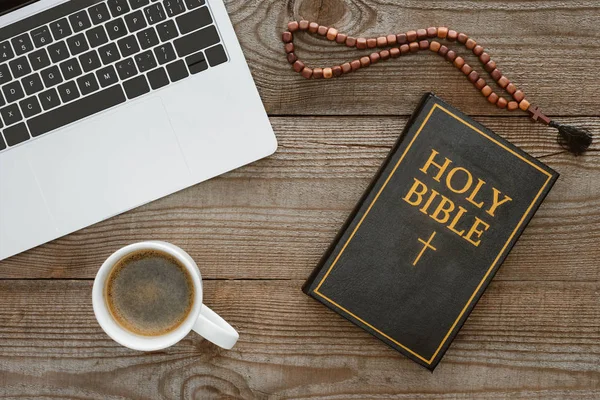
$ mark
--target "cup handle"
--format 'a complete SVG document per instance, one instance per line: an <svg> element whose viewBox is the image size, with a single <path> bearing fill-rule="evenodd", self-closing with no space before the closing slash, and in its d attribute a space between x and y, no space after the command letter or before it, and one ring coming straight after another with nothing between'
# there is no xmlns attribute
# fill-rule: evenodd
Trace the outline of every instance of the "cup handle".
<svg viewBox="0 0 600 400"><path fill-rule="evenodd" d="M225 349L231 349L236 343L239 337L238 332L228 323L221 317L207 306L203 304L199 316L192 329L201 336L213 343Z"/></svg>

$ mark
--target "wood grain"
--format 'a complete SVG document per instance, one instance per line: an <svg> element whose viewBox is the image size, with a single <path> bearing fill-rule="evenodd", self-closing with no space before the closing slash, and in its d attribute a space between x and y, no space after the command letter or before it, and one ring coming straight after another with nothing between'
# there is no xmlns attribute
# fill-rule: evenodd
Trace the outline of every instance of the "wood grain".
<svg viewBox="0 0 600 400"><path fill-rule="evenodd" d="M409 115L423 92L433 91L470 115L506 115L510 114L489 104L461 73L440 57L427 51L382 63L341 79L306 81L291 70L285 59L280 36L289 20L304 18L332 26L350 35L375 36L431 26L450 26L466 33L485 47L502 71L526 93L531 102L537 104L550 115L599 115L600 82L593 78L600 69L600 6L597 0L569 1L559 0L518 2L478 1L437 1L425 2L414 0L399 2L324 0L263 0L237 1L229 0L227 6L267 110L271 114L316 114ZM299 33L295 40L298 55L312 66L327 66L356 58L364 53ZM468 57L467 62L485 72L473 57ZM461 54L468 52L460 46Z"/></svg>
<svg viewBox="0 0 600 400"><path fill-rule="evenodd" d="M197 260L205 277L212 279L304 279L314 267L377 170L404 126L406 119L390 117L276 117L272 122L279 140L279 151L269 158L90 227L7 260L0 262L0 278L92 278L105 258L118 248L135 241L161 239L180 245ZM478 120L550 165L562 175L498 274L498 280L574 280L597 281L600 277L598 266L600 252L600 141L596 141L593 150L578 158L560 151L550 130L525 118L485 117ZM564 118L565 122L582 125L600 131L600 118Z"/></svg>
<svg viewBox="0 0 600 400"><path fill-rule="evenodd" d="M598 282L493 282L435 372L431 374L300 292L301 281L212 281L206 283L205 302L230 321L241 332L240 341L233 351L221 350L192 333L179 344L167 350L154 353L140 353L122 348L105 335L95 321L91 305L91 281L0 282L0 341L0 397L52 398L103 398L107 399L138 398L291 398L425 398L532 399L597 398L600 394L600 302Z"/></svg>

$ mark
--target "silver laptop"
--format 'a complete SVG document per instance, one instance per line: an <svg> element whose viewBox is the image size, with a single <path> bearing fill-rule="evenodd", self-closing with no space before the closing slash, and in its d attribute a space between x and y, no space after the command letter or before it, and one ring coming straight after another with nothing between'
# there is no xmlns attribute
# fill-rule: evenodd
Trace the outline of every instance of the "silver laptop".
<svg viewBox="0 0 600 400"><path fill-rule="evenodd" d="M277 143L222 0L1 0L0 6L0 260L269 155L275 151Z"/></svg>

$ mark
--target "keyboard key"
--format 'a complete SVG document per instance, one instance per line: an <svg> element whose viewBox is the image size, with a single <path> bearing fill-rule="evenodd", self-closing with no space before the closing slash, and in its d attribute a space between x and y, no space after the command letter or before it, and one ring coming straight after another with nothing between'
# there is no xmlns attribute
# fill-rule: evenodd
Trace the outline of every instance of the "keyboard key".
<svg viewBox="0 0 600 400"><path fill-rule="evenodd" d="M14 53L12 47L8 41L7 41L0 43L0 62L8 61L14 57Z"/></svg>
<svg viewBox="0 0 600 400"><path fill-rule="evenodd" d="M83 72L76 58L72 58L60 64L60 68L65 80L69 80L74 78L82 74Z"/></svg>
<svg viewBox="0 0 600 400"><path fill-rule="evenodd" d="M44 87L42 81L38 73L36 73L26 77L22 79L22 84L27 95L31 95L41 91L45 88Z"/></svg>
<svg viewBox="0 0 600 400"><path fill-rule="evenodd" d="M124 17L128 30L132 33L141 29L146 28L147 24L143 14L141 10L136 11L136 12L129 14Z"/></svg>
<svg viewBox="0 0 600 400"><path fill-rule="evenodd" d="M70 27L66 18L62 19L49 24L50 28L55 40L59 40L64 38L72 34L72 31Z"/></svg>
<svg viewBox="0 0 600 400"><path fill-rule="evenodd" d="M134 62L133 58L129 58L119 62L115 64L121 81L127 79L136 75L138 72Z"/></svg>
<svg viewBox="0 0 600 400"><path fill-rule="evenodd" d="M0 133L0 151L1 151L7 148L7 146L4 141L3 137ZM0 127L2 127L1 121L0 123Z"/></svg>
<svg viewBox="0 0 600 400"><path fill-rule="evenodd" d="M96 71L96 75L101 87L106 87L118 82L118 77L114 67L111 65Z"/></svg>
<svg viewBox="0 0 600 400"><path fill-rule="evenodd" d="M208 68L208 65L204 55L202 52L200 52L190 56L185 59L185 61L191 74L195 74L205 70Z"/></svg>
<svg viewBox="0 0 600 400"><path fill-rule="evenodd" d="M209 27L199 30L177 39L174 42L177 53L180 57L184 57L190 54L194 53L218 43L220 39L216 29L213 25Z"/></svg>
<svg viewBox="0 0 600 400"><path fill-rule="evenodd" d="M205 0L186 0L185 2L187 6L187 8L191 10L192 9L199 7L205 4Z"/></svg>
<svg viewBox="0 0 600 400"><path fill-rule="evenodd" d="M165 86L169 84L169 79L165 70L162 66L149 72L147 75L148 80L153 90L155 90Z"/></svg>
<svg viewBox="0 0 600 400"><path fill-rule="evenodd" d="M38 99L34 96L22 100L19 104L25 118L28 118L38 114L42 111Z"/></svg>
<svg viewBox="0 0 600 400"><path fill-rule="evenodd" d="M161 3L156 3L144 8L144 12L148 21L151 25L162 21L166 19L166 15L163 7Z"/></svg>
<svg viewBox="0 0 600 400"><path fill-rule="evenodd" d="M149 0L129 0L131 8L134 9L140 8L144 6L149 4Z"/></svg>
<svg viewBox="0 0 600 400"><path fill-rule="evenodd" d="M119 52L115 43L109 43L99 49L100 56L104 65L112 63L120 59Z"/></svg>
<svg viewBox="0 0 600 400"><path fill-rule="evenodd" d="M70 56L65 42L61 41L48 46L48 50L51 59L53 63L57 63L66 59Z"/></svg>
<svg viewBox="0 0 600 400"><path fill-rule="evenodd" d="M134 57L136 62L136 66L141 73L148 71L156 67L157 65L155 58L152 51L148 50L148 51L138 54Z"/></svg>
<svg viewBox="0 0 600 400"><path fill-rule="evenodd" d="M69 21L74 32L78 32L82 31L91 27L91 22L87 12L84 9L74 14L69 17Z"/></svg>
<svg viewBox="0 0 600 400"><path fill-rule="evenodd" d="M204 51L208 60L209 65L212 67L223 63L227 61L228 59L223 46L219 44L219 45L210 48Z"/></svg>
<svg viewBox="0 0 600 400"><path fill-rule="evenodd" d="M115 40L126 35L127 31L124 22L122 18L118 18L120 19L110 21L106 24L106 28L109 36L111 40Z"/></svg>
<svg viewBox="0 0 600 400"><path fill-rule="evenodd" d="M34 48L33 44L28 33L24 33L12 39L11 38L11 42L16 54L19 55L26 53L30 51Z"/></svg>
<svg viewBox="0 0 600 400"><path fill-rule="evenodd" d="M187 13L176 18L177 24L182 35L206 26L212 23L212 18L209 12L207 7L203 7Z"/></svg>
<svg viewBox="0 0 600 400"><path fill-rule="evenodd" d="M3 92L7 103L11 103L16 101L26 96L25 95L24 92L19 81L14 81L2 87Z"/></svg>
<svg viewBox="0 0 600 400"><path fill-rule="evenodd" d="M94 74L90 73L81 77L77 79L77 83L81 93L83 97L84 96L90 93L99 89L99 86Z"/></svg>
<svg viewBox="0 0 600 400"><path fill-rule="evenodd" d="M58 86L58 92L64 104L65 103L74 100L80 96L79 91L75 82L76 81L70 81Z"/></svg>
<svg viewBox="0 0 600 400"><path fill-rule="evenodd" d="M178 60L166 66L169 77L172 82L175 82L185 78L189 75L185 62L181 60Z"/></svg>
<svg viewBox="0 0 600 400"><path fill-rule="evenodd" d="M108 38L103 26L98 26L94 28L86 31L86 36L91 47L94 48L104 44L108 42Z"/></svg>
<svg viewBox="0 0 600 400"><path fill-rule="evenodd" d="M162 42L168 41L178 36L177 27L176 29L175 23L171 20L167 20L167 21L160 23L156 25L156 29L160 38Z"/></svg>
<svg viewBox="0 0 600 400"><path fill-rule="evenodd" d="M95 25L103 23L110 19L110 15L106 3L101 3L88 8L88 12L93 23Z"/></svg>
<svg viewBox="0 0 600 400"><path fill-rule="evenodd" d="M156 45L160 43L156 32L154 28L151 27L143 31L137 33L137 37L142 48L143 49L147 49Z"/></svg>
<svg viewBox="0 0 600 400"><path fill-rule="evenodd" d="M75 56L89 50L88 44L83 33L74 36L67 39L68 48L70 49L71 55Z"/></svg>
<svg viewBox="0 0 600 400"><path fill-rule="evenodd" d="M178 15L182 13L186 10L185 7L183 0L165 0L163 3L166 10L168 16L171 17Z"/></svg>
<svg viewBox="0 0 600 400"><path fill-rule="evenodd" d="M31 132L32 136L38 136L92 115L109 108L125 102L126 98L120 85L114 85L87 97L81 98L73 102L46 113L41 114L29 120L28 125Z"/></svg>
<svg viewBox="0 0 600 400"><path fill-rule="evenodd" d="M40 49L31 53L30 53L28 57L33 70L37 70L41 69L50 65L50 59L46 50L44 49Z"/></svg>
<svg viewBox="0 0 600 400"><path fill-rule="evenodd" d="M54 65L42 71L41 72L41 76L46 88L49 88L58 84L62 82L63 80L59 70L58 66Z"/></svg>
<svg viewBox="0 0 600 400"><path fill-rule="evenodd" d="M14 78L16 79L25 76L31 72L31 68L25 56L21 57L9 62L10 68Z"/></svg>
<svg viewBox="0 0 600 400"><path fill-rule="evenodd" d="M31 35L33 42L37 48L42 47L49 44L53 41L52 36L48 27L49 26L43 26L32 30Z"/></svg>
<svg viewBox="0 0 600 400"><path fill-rule="evenodd" d="M128 6L127 0L108 0L108 6L111 12L113 17L117 17L126 13L130 11L129 4Z"/></svg>
<svg viewBox="0 0 600 400"><path fill-rule="evenodd" d="M12 80L12 76L10 72L9 68L7 64L3 64L1 65L0 66L0 85L4 84Z"/></svg>
<svg viewBox="0 0 600 400"><path fill-rule="evenodd" d="M79 58L80 63L85 73L96 69L102 66L98 53L94 50L81 55Z"/></svg>
<svg viewBox="0 0 600 400"><path fill-rule="evenodd" d="M58 96L57 91L53 88L39 94L39 98L41 103L44 110L49 110L56 107L60 104L60 100Z"/></svg>
<svg viewBox="0 0 600 400"><path fill-rule="evenodd" d="M4 129L4 135L9 146L14 146L25 141L29 140L30 136L25 123L21 123L14 126Z"/></svg>
<svg viewBox="0 0 600 400"><path fill-rule="evenodd" d="M130 35L118 41L118 44L122 57L127 57L139 52L140 48L136 39L134 35Z"/></svg>
<svg viewBox="0 0 600 400"><path fill-rule="evenodd" d="M164 43L164 44L157 46L154 51L156 58L161 65L172 61L176 59L175 52L171 43Z"/></svg>
<svg viewBox="0 0 600 400"><path fill-rule="evenodd" d="M142 75L123 82L123 86L125 90L128 99L132 99L140 96L150 91L146 78Z"/></svg>
<svg viewBox="0 0 600 400"><path fill-rule="evenodd" d="M17 104L11 104L1 109L0 110L0 114L6 126L11 125L22 120L23 118L19 108ZM5 136L7 140L8 144L12 146L11 142L8 137ZM6 129L5 134L6 136Z"/></svg>

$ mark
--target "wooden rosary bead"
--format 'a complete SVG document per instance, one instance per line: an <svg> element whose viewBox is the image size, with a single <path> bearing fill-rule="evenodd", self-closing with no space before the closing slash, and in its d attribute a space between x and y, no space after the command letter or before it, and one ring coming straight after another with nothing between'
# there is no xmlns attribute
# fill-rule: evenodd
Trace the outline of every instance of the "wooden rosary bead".
<svg viewBox="0 0 600 400"><path fill-rule="evenodd" d="M435 27L430 27L426 30L428 38L432 38L437 37L437 28Z"/></svg>
<svg viewBox="0 0 600 400"><path fill-rule="evenodd" d="M388 60L390 57L390 51L388 50L383 50L379 52L379 53L381 60Z"/></svg>
<svg viewBox="0 0 600 400"><path fill-rule="evenodd" d="M299 22L297 21L292 21L288 23L288 29L290 32L294 32L298 30L299 28Z"/></svg>
<svg viewBox="0 0 600 400"><path fill-rule="evenodd" d="M435 41L431 41L429 46L430 50L434 52L438 52L440 50L441 46L441 44L439 42Z"/></svg>
<svg viewBox="0 0 600 400"><path fill-rule="evenodd" d="M333 74L333 72L332 68L328 67L323 69L323 78L328 79L332 78Z"/></svg>
<svg viewBox="0 0 600 400"><path fill-rule="evenodd" d="M508 103L506 99L502 97L500 97L497 101L496 105L498 106L496 107L502 108L500 109L506 108L507 104Z"/></svg>
<svg viewBox="0 0 600 400"><path fill-rule="evenodd" d="M508 110L511 111L516 110L518 107L518 103L515 101L509 101L507 107Z"/></svg>
<svg viewBox="0 0 600 400"><path fill-rule="evenodd" d="M356 48L359 49L366 49L367 47L367 39L365 38L358 38L356 41Z"/></svg>
<svg viewBox="0 0 600 400"><path fill-rule="evenodd" d="M528 101L524 99L519 102L519 108L524 111L527 111L529 109L530 105L529 101Z"/></svg>
<svg viewBox="0 0 600 400"><path fill-rule="evenodd" d="M465 43L465 47L470 50L473 50L476 45L476 42L472 39L469 38Z"/></svg>
<svg viewBox="0 0 600 400"><path fill-rule="evenodd" d="M469 81L474 84L478 81L479 77L479 76L478 72L474 71L471 71L468 76Z"/></svg>
<svg viewBox="0 0 600 400"><path fill-rule="evenodd" d="M408 41L411 42L415 41L417 38L417 32L413 30L412 31L408 31L406 32L406 36Z"/></svg>
<svg viewBox="0 0 600 400"><path fill-rule="evenodd" d="M453 63L457 56L455 52L453 50L449 50L446 55L446 59L451 62Z"/></svg>
<svg viewBox="0 0 600 400"><path fill-rule="evenodd" d="M400 56L401 55L400 48L392 48L388 51L390 52L390 57L392 58L396 58Z"/></svg>
<svg viewBox="0 0 600 400"><path fill-rule="evenodd" d="M301 72L305 67L305 65L302 61L298 60L293 64L293 67L294 71L299 72Z"/></svg>
<svg viewBox="0 0 600 400"><path fill-rule="evenodd" d="M446 27L438 27L438 29L437 34L438 38L444 39L447 37L449 29Z"/></svg>
<svg viewBox="0 0 600 400"><path fill-rule="evenodd" d="M285 44L284 49L286 53L290 53L294 52L294 44L290 42Z"/></svg>
<svg viewBox="0 0 600 400"><path fill-rule="evenodd" d="M457 32L453 30L449 30L447 36L447 40L448 40L452 42L457 40L458 32Z"/></svg>
<svg viewBox="0 0 600 400"><path fill-rule="evenodd" d="M429 44L430 45L428 40L421 40L419 43L419 49L421 50L425 50L429 48Z"/></svg>
<svg viewBox="0 0 600 400"><path fill-rule="evenodd" d="M515 85L513 83L509 83L505 89L510 95L514 94L516 90L517 90Z"/></svg>
<svg viewBox="0 0 600 400"><path fill-rule="evenodd" d="M453 63L455 64L453 65L459 69L461 69L465 63L465 60L461 57L459 56L455 58Z"/></svg>
<svg viewBox="0 0 600 400"><path fill-rule="evenodd" d="M294 54L296 53L288 53L287 56L287 60L290 64L294 64L298 59L298 57Z"/></svg>
<svg viewBox="0 0 600 400"><path fill-rule="evenodd" d="M482 94L486 97L488 97L493 91L492 89L488 84L481 89Z"/></svg>
<svg viewBox="0 0 600 400"><path fill-rule="evenodd" d="M461 68L462 73L468 76L473 70L473 69L469 64L465 63Z"/></svg>
<svg viewBox="0 0 600 400"><path fill-rule="evenodd" d="M317 33L322 36L326 36L329 29L328 27L322 25L318 27Z"/></svg>
<svg viewBox="0 0 600 400"><path fill-rule="evenodd" d="M484 48L481 46L480 45L476 45L472 50L472 51L474 55L479 57L484 51Z"/></svg>
<svg viewBox="0 0 600 400"><path fill-rule="evenodd" d="M426 29L419 29L415 32L417 32L417 39L421 40L427 38L428 34Z"/></svg>
<svg viewBox="0 0 600 400"><path fill-rule="evenodd" d="M301 74L304 78L309 79L311 78L313 74L313 70L311 68L305 67L301 72Z"/></svg>
<svg viewBox="0 0 600 400"><path fill-rule="evenodd" d="M410 48L409 44L404 44L400 46L399 51L400 49L400 54L402 55L406 54L410 52Z"/></svg>
<svg viewBox="0 0 600 400"><path fill-rule="evenodd" d="M401 33L396 35L397 43L401 45L407 43L408 43L408 39L406 34L405 33Z"/></svg>
<svg viewBox="0 0 600 400"><path fill-rule="evenodd" d="M491 73L495 68L496 70L496 65L495 61L492 60L485 64L484 68L486 71Z"/></svg>
<svg viewBox="0 0 600 400"><path fill-rule="evenodd" d="M322 78L323 76L323 69L321 68L314 68L313 71L313 78L318 79Z"/></svg>
<svg viewBox="0 0 600 400"><path fill-rule="evenodd" d="M416 52L418 51L420 47L418 42L412 42L409 44L410 52Z"/></svg>
<svg viewBox="0 0 600 400"><path fill-rule="evenodd" d="M346 39L346 43L345 41L346 46L350 47L354 47L357 46L357 39L353 37L348 36Z"/></svg>
<svg viewBox="0 0 600 400"><path fill-rule="evenodd" d="M498 81L502 76L502 74L500 70L497 68L490 72L490 76L496 81Z"/></svg>
<svg viewBox="0 0 600 400"><path fill-rule="evenodd" d="M498 85L502 88L506 88L509 83L509 81L507 77L505 76L501 76L497 81Z"/></svg>
<svg viewBox="0 0 600 400"><path fill-rule="evenodd" d="M351 72L352 70L351 66L349 62L346 62L341 65L342 72L345 74Z"/></svg>
<svg viewBox="0 0 600 400"><path fill-rule="evenodd" d="M524 98L525 97L523 92L520 90L516 90L512 95L515 101L516 100L517 102L521 102Z"/></svg>
<svg viewBox="0 0 600 400"><path fill-rule="evenodd" d="M282 35L282 41L285 43L289 43L293 40L293 36L291 32L287 31L284 31Z"/></svg>
<svg viewBox="0 0 600 400"><path fill-rule="evenodd" d="M365 56L360 58L360 63L361 67L367 67L369 66L371 62L369 57Z"/></svg>
<svg viewBox="0 0 600 400"><path fill-rule="evenodd" d="M457 37L457 41L462 44L465 44L468 38L468 36L467 35L463 33L459 33Z"/></svg>
<svg viewBox="0 0 600 400"><path fill-rule="evenodd" d="M309 21L305 20L301 20L299 23L299 28L301 31L305 31L308 30L309 25Z"/></svg>
<svg viewBox="0 0 600 400"><path fill-rule="evenodd" d="M341 67L342 66L335 66L332 68L333 76L338 77L342 75L343 71Z"/></svg>
<svg viewBox="0 0 600 400"><path fill-rule="evenodd" d="M485 52L481 54L480 53L479 58L480 60L483 65L487 64L491 59L491 58L488 53L485 53Z"/></svg>
<svg viewBox="0 0 600 400"><path fill-rule="evenodd" d="M487 98L489 103L494 104L496 104L497 100L498 102L499 96L497 94L492 92Z"/></svg>
<svg viewBox="0 0 600 400"><path fill-rule="evenodd" d="M449 50L449 48L447 46L443 45L441 45L439 50L438 53L440 55L443 57L445 57Z"/></svg>
<svg viewBox="0 0 600 400"><path fill-rule="evenodd" d="M389 45L395 45L397 42L397 36L393 34L391 34L386 37L387 43Z"/></svg>
<svg viewBox="0 0 600 400"><path fill-rule="evenodd" d="M338 34L338 30L334 28L329 28L326 34L327 39L332 41L335 40L336 40Z"/></svg>
<svg viewBox="0 0 600 400"><path fill-rule="evenodd" d="M368 40L367 38L367 48L373 48L377 47L377 39L373 38L369 38Z"/></svg>
<svg viewBox="0 0 600 400"><path fill-rule="evenodd" d="M342 44L346 42L347 36L347 35L339 33L338 33L335 39L336 43Z"/></svg>
<svg viewBox="0 0 600 400"><path fill-rule="evenodd" d="M483 78L479 78L475 83L475 87L480 90L484 88L485 87L487 83L486 82Z"/></svg>
<svg viewBox="0 0 600 400"><path fill-rule="evenodd" d="M369 57L371 64L374 64L378 62L381 58L379 53L378 52L374 52L369 55Z"/></svg>
<svg viewBox="0 0 600 400"><path fill-rule="evenodd" d="M354 71L358 70L361 66L360 60L354 60L350 63L352 71Z"/></svg>
<svg viewBox="0 0 600 400"><path fill-rule="evenodd" d="M388 45L388 41L386 37L384 36L380 37L379 36L376 40L376 43L377 47L385 47Z"/></svg>
<svg viewBox="0 0 600 400"><path fill-rule="evenodd" d="M319 26L318 24L314 22L310 22L309 24L308 31L311 33L316 33L318 30Z"/></svg>

